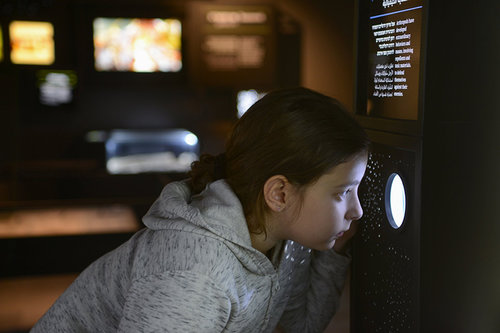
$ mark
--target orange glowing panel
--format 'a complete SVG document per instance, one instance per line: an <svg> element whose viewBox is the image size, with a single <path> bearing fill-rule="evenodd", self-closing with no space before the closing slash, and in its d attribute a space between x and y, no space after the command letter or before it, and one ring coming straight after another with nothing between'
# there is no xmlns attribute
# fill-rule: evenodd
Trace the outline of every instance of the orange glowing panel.
<svg viewBox="0 0 500 333"><path fill-rule="evenodd" d="M48 65L53 64L55 59L54 38L54 29L52 24L48 22L22 21L12 21L9 27L11 46L11 62L15 64L42 65Z"/></svg>
<svg viewBox="0 0 500 333"><path fill-rule="evenodd" d="M3 35L1 27L0 28L0 62L4 61L3 60L3 37L2 37Z"/></svg>
<svg viewBox="0 0 500 333"><path fill-rule="evenodd" d="M0 212L0 238L32 237L72 235L91 234L120 233L134 232L139 229L139 224L131 207L119 205L102 207L76 207L72 208L68 207L24 210L9 212Z"/></svg>

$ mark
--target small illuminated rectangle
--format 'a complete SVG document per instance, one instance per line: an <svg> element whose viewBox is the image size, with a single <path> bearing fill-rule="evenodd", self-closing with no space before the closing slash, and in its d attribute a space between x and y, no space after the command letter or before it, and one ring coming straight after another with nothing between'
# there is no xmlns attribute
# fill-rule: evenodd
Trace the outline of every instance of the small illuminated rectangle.
<svg viewBox="0 0 500 333"><path fill-rule="evenodd" d="M39 99L41 104L51 106L56 106L73 102L73 91L77 83L77 76L75 71L69 70L39 70L37 73L39 92Z"/></svg>
<svg viewBox="0 0 500 333"><path fill-rule="evenodd" d="M101 71L146 72L179 72L182 67L181 44L181 23L178 19L120 18L96 18L93 23L93 35L94 47L95 69Z"/></svg>
<svg viewBox="0 0 500 333"><path fill-rule="evenodd" d="M11 46L11 62L15 64L42 65L50 65L54 63L55 59L54 29L52 24L48 22L22 21L12 21L9 27Z"/></svg>
<svg viewBox="0 0 500 333"><path fill-rule="evenodd" d="M199 145L197 136L189 131L181 129L168 129L170 130L148 131L122 130L112 130L105 143L106 151L106 165L107 171L111 174L132 174L162 172L183 173L189 171L191 164L199 158Z"/></svg>

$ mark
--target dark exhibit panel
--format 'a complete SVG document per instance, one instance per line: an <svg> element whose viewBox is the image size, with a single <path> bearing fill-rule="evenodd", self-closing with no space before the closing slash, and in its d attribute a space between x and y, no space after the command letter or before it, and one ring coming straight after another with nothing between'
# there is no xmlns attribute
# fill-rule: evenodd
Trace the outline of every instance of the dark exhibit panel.
<svg viewBox="0 0 500 333"><path fill-rule="evenodd" d="M498 42L499 25L491 10L498 3L487 1L462 6L433 1L411 0L407 1L358 0L358 23L356 106L357 117L374 143L360 195L365 213L354 245L351 290L351 332L476 332L495 333L500 331L500 242L499 193L500 147L498 143L500 120L496 98L499 87L498 64L499 50Z"/></svg>
<svg viewBox="0 0 500 333"><path fill-rule="evenodd" d="M374 141L368 163L364 181L360 187L360 200L363 206L364 213L359 234L355 241L353 269L354 284L351 291L352 307L355 312L352 327L353 332L417 332L419 323L419 299L420 281L419 266L420 232L419 217L420 184L420 168L416 162L420 159L420 143L418 138L382 132L369 131L370 137ZM404 193L391 193L391 182L396 174L401 179ZM398 189L393 186L393 191Z"/></svg>

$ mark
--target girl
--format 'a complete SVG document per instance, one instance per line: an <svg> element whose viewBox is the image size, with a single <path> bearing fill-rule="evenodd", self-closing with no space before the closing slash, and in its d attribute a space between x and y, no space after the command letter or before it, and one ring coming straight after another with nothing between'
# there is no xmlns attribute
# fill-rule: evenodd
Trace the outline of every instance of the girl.
<svg viewBox="0 0 500 333"><path fill-rule="evenodd" d="M277 327L286 332L322 332L328 324L336 309L350 260L346 254L349 225L363 214L356 192L365 172L369 142L363 130L336 100L304 88L295 88L271 92L254 104L237 123L227 143L225 154L216 157L205 155L193 164L189 180L169 183L143 219L146 227L121 246L92 263L63 294L33 328L31 332L273 332Z"/></svg>

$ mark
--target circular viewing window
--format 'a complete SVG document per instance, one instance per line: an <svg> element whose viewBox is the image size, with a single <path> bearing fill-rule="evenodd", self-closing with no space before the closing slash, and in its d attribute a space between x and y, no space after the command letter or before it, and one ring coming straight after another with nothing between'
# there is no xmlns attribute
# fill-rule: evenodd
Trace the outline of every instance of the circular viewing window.
<svg viewBox="0 0 500 333"><path fill-rule="evenodd" d="M406 209L406 197L405 188L401 178L397 173L392 173L388 178L385 190L385 205L387 217L391 226L395 229L400 228L403 223L405 217Z"/></svg>

